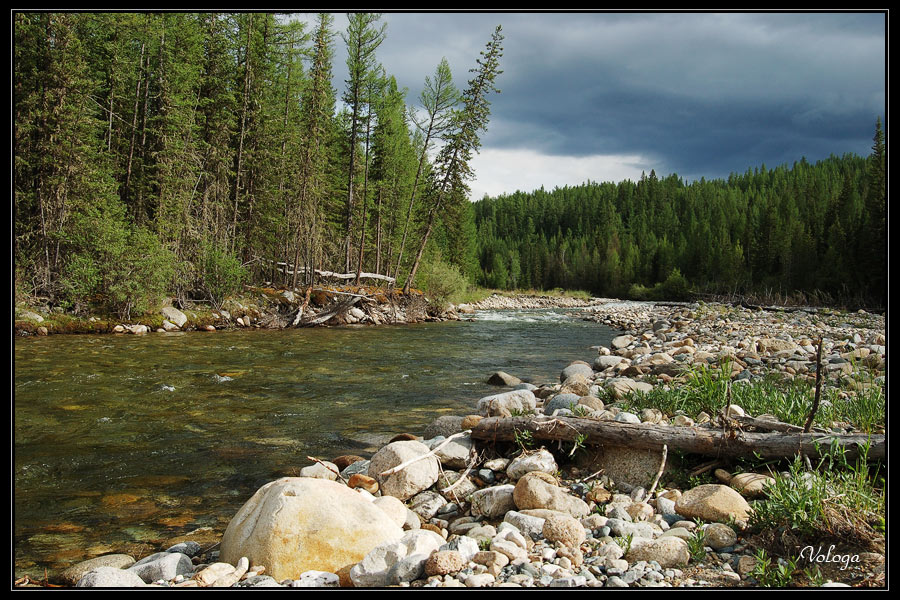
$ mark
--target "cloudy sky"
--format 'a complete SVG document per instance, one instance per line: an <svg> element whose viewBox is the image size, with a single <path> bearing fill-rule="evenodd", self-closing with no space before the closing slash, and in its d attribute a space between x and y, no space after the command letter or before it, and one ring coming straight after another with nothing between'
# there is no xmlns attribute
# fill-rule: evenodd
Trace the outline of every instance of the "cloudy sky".
<svg viewBox="0 0 900 600"><path fill-rule="evenodd" d="M886 116L886 16L880 13L385 13L386 39L378 51L379 62L409 90L407 103L415 104L425 81L443 56L449 60L457 87L465 89L469 72L498 23L505 37L498 86L503 92L492 97L491 122L473 166L478 180L471 182L472 199L501 193L601 181L635 180L653 168L660 177L674 172L688 180L721 177L763 164L772 167L806 157L810 162L846 152L868 155L877 118ZM335 87L342 92L346 75L344 42L335 37ZM340 31L346 30L346 15L337 14L334 25Z"/></svg>

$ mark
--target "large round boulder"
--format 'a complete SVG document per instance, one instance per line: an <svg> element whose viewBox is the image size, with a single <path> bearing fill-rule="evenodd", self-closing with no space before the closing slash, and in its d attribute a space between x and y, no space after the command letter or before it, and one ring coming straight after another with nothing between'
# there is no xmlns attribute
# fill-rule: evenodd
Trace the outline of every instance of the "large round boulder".
<svg viewBox="0 0 900 600"><path fill-rule="evenodd" d="M234 565L244 555L253 564L265 565L267 574L278 580L298 579L303 571L314 570L333 572L362 560L375 546L399 539L404 531L385 512L358 493L341 484L323 479L285 477L264 485L249 499L230 522L222 539L220 560Z"/></svg>

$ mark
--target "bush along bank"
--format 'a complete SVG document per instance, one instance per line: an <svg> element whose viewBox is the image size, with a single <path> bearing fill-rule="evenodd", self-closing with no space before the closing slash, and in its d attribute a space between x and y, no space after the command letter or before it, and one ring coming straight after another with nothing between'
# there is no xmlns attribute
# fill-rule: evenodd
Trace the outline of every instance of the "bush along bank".
<svg viewBox="0 0 900 600"><path fill-rule="evenodd" d="M662 350L625 355L653 340L615 340L611 348L598 347L594 364L576 362L563 369L558 381L537 386L515 381L515 375L496 374L498 393L477 400L470 416L441 416L419 436L403 433L368 458L348 455L311 460L298 477L281 478L260 488L234 516L218 545L202 550L199 544L178 546L129 564L101 569L92 564L73 565L68 585L367 587L748 587L884 586L885 469L876 457L884 442L884 397L877 362L851 361L856 374L827 369L823 358L822 400L809 435L822 443L801 455L794 450L780 456L726 455L689 451L676 440L686 436L723 435L731 439L791 435L808 418L812 397L805 377L788 377L775 355L796 349L775 350L775 338L753 339L760 364L734 369L730 365L748 356L716 355L716 361L676 359L681 371L623 374L599 359L618 356L637 368ZM668 433L665 449L623 441L601 444L589 434L592 425ZM857 317L876 326L871 332L856 323L860 340L827 340L825 356L879 345L877 323L866 316L838 315L838 324ZM690 326L657 328L635 317L637 339L649 332L686 336ZM844 382L864 373L875 376L866 389L848 389ZM868 445L841 448L839 442L855 435L868 436ZM753 377L738 379L745 368L757 368ZM682 313L683 321L705 321ZM514 424L507 436L503 424Z"/></svg>

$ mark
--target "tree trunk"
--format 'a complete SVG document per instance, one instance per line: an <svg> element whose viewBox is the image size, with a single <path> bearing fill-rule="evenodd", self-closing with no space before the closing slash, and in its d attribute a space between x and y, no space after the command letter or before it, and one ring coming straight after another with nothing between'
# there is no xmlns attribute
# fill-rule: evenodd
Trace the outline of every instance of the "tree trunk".
<svg viewBox="0 0 900 600"><path fill-rule="evenodd" d="M887 456L885 435L801 433L759 433L698 427L683 427L643 424L634 424L563 417L549 417L537 418L523 417L511 418L489 417L481 420L472 430L471 438L487 441L512 441L517 432L531 431L534 439L574 441L577 434L586 435L585 444L621 446L640 449L661 449L664 444L671 450L720 457L748 457L756 454L763 458L790 458L800 453L816 459L834 443L845 450L847 458L854 459L860 455L859 447L869 443L868 459L883 459Z"/></svg>

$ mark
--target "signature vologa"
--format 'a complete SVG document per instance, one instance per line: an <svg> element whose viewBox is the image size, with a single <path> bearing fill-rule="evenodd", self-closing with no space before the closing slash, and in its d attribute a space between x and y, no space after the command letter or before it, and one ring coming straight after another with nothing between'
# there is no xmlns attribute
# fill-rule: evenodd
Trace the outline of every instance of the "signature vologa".
<svg viewBox="0 0 900 600"><path fill-rule="evenodd" d="M805 558L812 563L838 563L842 565L840 570L844 570L852 563L860 563L859 555L855 554L846 554L834 553L835 546L831 545L825 553L822 552L822 546L815 548L812 546L807 546L802 549L799 556L800 560Z"/></svg>

